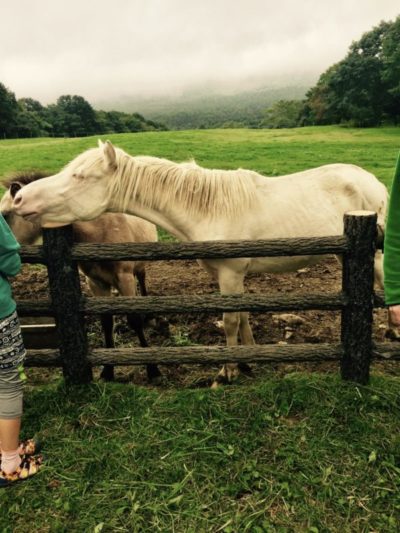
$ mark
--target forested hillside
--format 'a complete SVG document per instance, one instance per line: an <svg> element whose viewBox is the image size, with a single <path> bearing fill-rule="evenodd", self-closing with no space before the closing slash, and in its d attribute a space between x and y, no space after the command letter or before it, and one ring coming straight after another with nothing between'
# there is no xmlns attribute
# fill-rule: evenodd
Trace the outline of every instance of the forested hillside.
<svg viewBox="0 0 400 533"><path fill-rule="evenodd" d="M169 129L184 129L238 127L262 127L266 111L273 103L283 99L294 100L303 99L310 86L299 85L277 88L266 88L229 95L217 94L204 94L200 96L184 96L179 98L143 99L128 99L113 103L113 107L121 106L125 109L135 109L155 121L164 123Z"/></svg>

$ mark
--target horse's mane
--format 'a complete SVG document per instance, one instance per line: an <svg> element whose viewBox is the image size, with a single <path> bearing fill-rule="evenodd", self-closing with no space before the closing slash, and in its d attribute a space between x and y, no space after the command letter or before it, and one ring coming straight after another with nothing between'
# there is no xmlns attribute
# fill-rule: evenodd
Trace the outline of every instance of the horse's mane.
<svg viewBox="0 0 400 533"><path fill-rule="evenodd" d="M28 171L19 171L8 174L2 182L2 185L9 189L12 183L17 182L24 186L35 181L49 176L49 174L39 170L30 170Z"/></svg>
<svg viewBox="0 0 400 533"><path fill-rule="evenodd" d="M189 213L213 216L220 214L235 216L250 206L256 194L256 190L253 179L255 172L242 170L232 171L202 168L196 164L194 160L182 163L175 163L168 160L145 156L132 157L120 149L116 149L117 161L117 168L110 181L109 197L120 200L119 208L125 211L130 199L135 199L148 208L162 208L176 202L182 204Z"/></svg>

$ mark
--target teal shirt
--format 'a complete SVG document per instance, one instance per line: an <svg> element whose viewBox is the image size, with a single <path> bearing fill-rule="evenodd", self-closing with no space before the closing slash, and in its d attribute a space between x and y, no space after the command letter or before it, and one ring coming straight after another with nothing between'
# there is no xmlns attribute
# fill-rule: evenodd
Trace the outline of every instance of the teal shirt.
<svg viewBox="0 0 400 533"><path fill-rule="evenodd" d="M384 252L384 281L385 303L388 305L393 305L400 304L400 154L397 163L390 196L387 220L385 229Z"/></svg>
<svg viewBox="0 0 400 533"><path fill-rule="evenodd" d="M16 275L20 270L21 266L21 262L19 254L20 245L19 245L3 217L0 214L0 319L8 316L13 313L16 308L16 304L12 297L11 288L7 278Z"/></svg>

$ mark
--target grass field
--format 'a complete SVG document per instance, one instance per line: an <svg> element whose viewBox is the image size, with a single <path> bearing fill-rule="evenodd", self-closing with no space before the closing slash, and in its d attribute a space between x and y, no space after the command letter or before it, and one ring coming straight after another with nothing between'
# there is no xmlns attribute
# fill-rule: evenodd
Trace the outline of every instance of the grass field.
<svg viewBox="0 0 400 533"><path fill-rule="evenodd" d="M372 172L386 184L390 183L397 155L400 149L400 128L360 129L330 127L313 127L284 130L204 130L110 135L106 137L132 155L152 155L178 161L194 158L199 164L207 167L232 169L240 167L252 169L266 175L276 176L330 163L351 163L359 165ZM0 177L11 171L36 168L54 173L83 150L96 146L98 137L67 139L29 139L0 141Z"/></svg>
<svg viewBox="0 0 400 533"><path fill-rule="evenodd" d="M0 492L0 533L45 532L188 532L192 533L337 532L399 532L400 519L400 377L374 374L368 388L343 382L335 375L292 373L280 378L267 368L260 377L214 391L140 388L129 384L95 384L67 392L57 376L46 385L27 386L23 431L26 437L36 432L44 443L45 467L36 478ZM226 130L112 135L109 139L132 154L151 154L181 161L193 157L204 166L225 168L248 167L269 175L278 175L333 162L355 163L375 173L384 182L389 185L400 146L400 129L391 128L356 130L329 127L273 131ZM0 141L0 176L15 170L38 168L54 172L81 151L95 145L96 138Z"/></svg>

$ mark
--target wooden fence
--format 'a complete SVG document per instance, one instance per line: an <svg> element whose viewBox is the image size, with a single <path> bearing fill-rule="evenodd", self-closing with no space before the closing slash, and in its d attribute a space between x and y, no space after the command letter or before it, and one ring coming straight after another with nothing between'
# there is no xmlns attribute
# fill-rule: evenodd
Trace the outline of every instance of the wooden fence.
<svg viewBox="0 0 400 533"><path fill-rule="evenodd" d="M92 378L91 365L134 365L151 363L162 364L247 362L248 363L325 361L340 360L342 378L363 383L368 383L371 358L400 359L400 349L387 343L372 344L373 307L383 307L383 295L373 292L374 268L374 256L376 245L376 217L375 213L359 211L344 216L344 234L340 236L250 241L222 241L175 243L115 244L73 244L72 227L44 230L43 246L24 246L20 252L24 263L41 263L47 265L50 287L51 301L18 301L19 316L54 316L60 339L60 350L28 350L27 366L62 366L66 382L71 384L88 383ZM329 294L317 293L304 295L246 295L163 296L104 298L85 298L81 292L77 261L144 260L212 259L232 257L268 257L337 254L343 257L343 283L341 292ZM342 310L341 343L330 344L260 345L230 347L214 346L161 347L89 350L84 315L140 313L145 314L162 314L196 312L249 311L253 312L307 310Z"/></svg>

